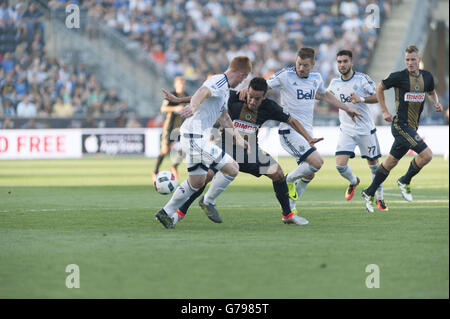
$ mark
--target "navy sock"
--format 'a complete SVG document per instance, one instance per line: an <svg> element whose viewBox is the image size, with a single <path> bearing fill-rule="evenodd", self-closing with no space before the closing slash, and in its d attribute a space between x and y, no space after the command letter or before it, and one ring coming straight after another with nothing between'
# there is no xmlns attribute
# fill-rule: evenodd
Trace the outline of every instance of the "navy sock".
<svg viewBox="0 0 450 319"><path fill-rule="evenodd" d="M369 195L373 197L377 189L384 181L388 176L389 175L389 171L388 170L384 168L383 164L380 164L380 165L374 177L370 186L364 191Z"/></svg>
<svg viewBox="0 0 450 319"><path fill-rule="evenodd" d="M289 196L289 192L288 187L286 183L286 177L285 177L281 180L277 181L273 181L273 188L275 192L277 198L282 208L282 214L285 216L289 215L291 211L290 208Z"/></svg>
<svg viewBox="0 0 450 319"><path fill-rule="evenodd" d="M404 184L410 184L412 177L413 177L418 174L421 169L417 165L414 158L411 162L408 170L406 174L400 178L400 182Z"/></svg>
<svg viewBox="0 0 450 319"><path fill-rule="evenodd" d="M190 196L190 197L179 209L183 214L187 214L187 212L190 206L203 192L206 186L205 184L202 188L201 188L196 192Z"/></svg>

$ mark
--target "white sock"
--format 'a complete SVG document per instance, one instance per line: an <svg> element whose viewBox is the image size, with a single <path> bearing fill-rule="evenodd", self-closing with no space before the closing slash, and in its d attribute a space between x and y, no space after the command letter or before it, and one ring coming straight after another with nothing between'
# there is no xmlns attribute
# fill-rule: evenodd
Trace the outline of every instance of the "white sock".
<svg viewBox="0 0 450 319"><path fill-rule="evenodd" d="M376 200L383 200L384 196L383 195L383 186L384 185L380 184L376 191L375 196L376 196ZM373 180L379 167L379 163L378 163L374 165L369 165L369 167L371 170L371 174L372 180Z"/></svg>
<svg viewBox="0 0 450 319"><path fill-rule="evenodd" d="M214 177L211 183L209 188L204 197L204 203L208 204L212 204L215 205L215 200L227 187L234 179L234 177L231 177L222 173L223 172L218 172Z"/></svg>
<svg viewBox="0 0 450 319"><path fill-rule="evenodd" d="M357 179L355 175L353 174L352 170L348 165L344 166L342 166L336 165L336 167L341 176L348 180L349 181L351 185L355 185L357 183Z"/></svg>
<svg viewBox="0 0 450 319"><path fill-rule="evenodd" d="M309 163L305 162L303 162L298 165L298 167L287 175L286 180L289 183L293 183L298 179L309 175L318 171L316 168L312 167Z"/></svg>
<svg viewBox="0 0 450 319"><path fill-rule="evenodd" d="M302 195L306 189L306 188L311 181L311 180L306 179L304 178L300 178L295 184L298 196L297 201L295 201L289 198L291 211L296 208L296 203L298 200Z"/></svg>
<svg viewBox="0 0 450 319"><path fill-rule="evenodd" d="M167 204L163 208L167 214L171 217L173 217L173 215L177 209L181 207L190 197L193 194L199 190L197 189L192 187L189 182L190 181L186 180L180 184L175 191L172 196L172 197Z"/></svg>

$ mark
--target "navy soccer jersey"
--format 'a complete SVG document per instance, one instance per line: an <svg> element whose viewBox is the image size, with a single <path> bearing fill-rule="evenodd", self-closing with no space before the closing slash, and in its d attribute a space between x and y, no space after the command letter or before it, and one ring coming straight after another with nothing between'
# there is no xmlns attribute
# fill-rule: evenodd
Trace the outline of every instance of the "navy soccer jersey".
<svg viewBox="0 0 450 319"><path fill-rule="evenodd" d="M420 116L422 112L427 91L431 93L434 89L434 82L432 74L430 72L423 70L419 70L419 75L417 76L410 74L407 69L402 70L402 71L391 73L386 79L382 80L383 86L387 89L394 87L395 91L396 115L394 120L395 124L406 125L415 130L418 128Z"/></svg>

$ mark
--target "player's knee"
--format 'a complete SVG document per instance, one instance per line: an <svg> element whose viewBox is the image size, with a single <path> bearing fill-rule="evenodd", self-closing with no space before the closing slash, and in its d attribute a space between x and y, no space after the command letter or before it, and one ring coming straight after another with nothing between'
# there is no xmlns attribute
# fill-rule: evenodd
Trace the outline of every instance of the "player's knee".
<svg viewBox="0 0 450 319"><path fill-rule="evenodd" d="M210 182L213 178L215 174L215 172L213 170L209 169L207 175L206 179L204 184L206 184Z"/></svg>
<svg viewBox="0 0 450 319"><path fill-rule="evenodd" d="M284 177L284 173L282 169L279 165L277 165L276 170L273 174L266 175L274 181L279 181L283 179Z"/></svg>
<svg viewBox="0 0 450 319"><path fill-rule="evenodd" d="M231 177L235 178L238 174L239 170L239 165L236 161L232 161L234 162L229 163L229 167L226 173L228 175Z"/></svg>
<svg viewBox="0 0 450 319"><path fill-rule="evenodd" d="M320 157L316 159L310 164L310 165L318 171L319 170L320 170L324 162L322 158Z"/></svg>
<svg viewBox="0 0 450 319"><path fill-rule="evenodd" d="M190 185L194 188L197 189L198 189L202 188L205 184L205 180L204 179L198 180L189 180Z"/></svg>

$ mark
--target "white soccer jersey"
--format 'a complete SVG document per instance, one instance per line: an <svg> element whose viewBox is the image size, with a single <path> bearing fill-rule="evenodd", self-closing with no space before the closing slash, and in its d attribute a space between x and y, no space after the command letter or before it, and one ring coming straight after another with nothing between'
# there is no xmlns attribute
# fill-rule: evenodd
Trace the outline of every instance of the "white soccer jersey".
<svg viewBox="0 0 450 319"><path fill-rule="evenodd" d="M315 96L317 92L321 93L325 93L326 91L323 80L319 72L313 71L312 70L307 78L301 78L297 75L295 67L291 67L282 69L270 77L267 82L270 88L281 91L281 105L287 114L288 113L300 122L312 137L313 119L315 100Z"/></svg>
<svg viewBox="0 0 450 319"><path fill-rule="evenodd" d="M359 97L366 97L376 93L376 88L374 83L367 74L355 72L352 78L348 80L344 80L340 77L334 78L330 83L328 90L338 99L349 106L353 107L362 115L362 119L357 119L354 123L344 110L339 109L339 113L340 127L342 131L351 136L362 135L370 135L375 126L368 105L364 103L353 104L350 100L351 93L353 93Z"/></svg>
<svg viewBox="0 0 450 319"><path fill-rule="evenodd" d="M204 100L199 106L193 116L185 120L180 128L180 134L196 134L207 135L209 139L209 131L220 116L227 108L227 103L229 98L230 90L229 84L225 74L218 74L211 77L202 84L202 86L208 87L211 92L211 96Z"/></svg>

